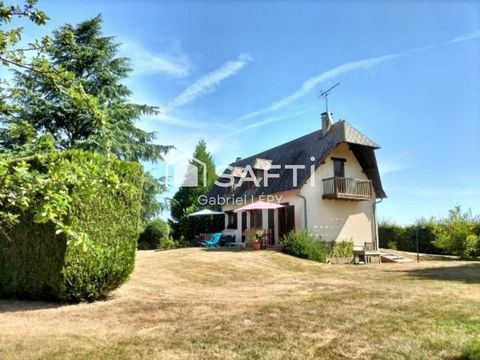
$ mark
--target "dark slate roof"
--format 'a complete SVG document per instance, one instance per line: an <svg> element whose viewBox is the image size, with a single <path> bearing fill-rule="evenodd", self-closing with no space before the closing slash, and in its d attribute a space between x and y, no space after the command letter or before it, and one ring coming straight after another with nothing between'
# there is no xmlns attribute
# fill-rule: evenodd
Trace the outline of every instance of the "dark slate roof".
<svg viewBox="0 0 480 360"><path fill-rule="evenodd" d="M378 198L386 197L382 187L374 153L379 146L361 133L344 120L340 120L332 125L329 131L323 137L321 129L244 159L231 163L230 167L244 167L248 165L253 166L257 158L272 160L272 164L282 165L282 168L269 170L270 175L276 173L281 176L277 179L269 179L268 187L261 186L249 189L248 181L232 192L227 192L227 188L219 186L214 186L207 196L214 197L230 197L255 196L271 194L296 189L300 189L307 180L310 174L310 168L314 163L316 168L324 162L332 150L339 144L344 142L349 143L366 174L371 180ZM305 165L305 170L297 169L297 186L293 187L293 170L284 168L284 164L299 165ZM227 169L223 172L228 175L231 171ZM220 182L228 183L228 180L221 179Z"/></svg>

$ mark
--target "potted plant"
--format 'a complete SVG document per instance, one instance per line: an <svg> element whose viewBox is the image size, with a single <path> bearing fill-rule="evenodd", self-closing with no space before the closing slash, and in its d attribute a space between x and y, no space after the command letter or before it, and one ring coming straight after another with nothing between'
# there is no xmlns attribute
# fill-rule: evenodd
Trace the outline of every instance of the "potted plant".
<svg viewBox="0 0 480 360"><path fill-rule="evenodd" d="M244 234L247 242L247 246L251 248L253 250L258 250L261 248L261 244L262 238L264 234L264 229L258 228L253 228L245 230Z"/></svg>

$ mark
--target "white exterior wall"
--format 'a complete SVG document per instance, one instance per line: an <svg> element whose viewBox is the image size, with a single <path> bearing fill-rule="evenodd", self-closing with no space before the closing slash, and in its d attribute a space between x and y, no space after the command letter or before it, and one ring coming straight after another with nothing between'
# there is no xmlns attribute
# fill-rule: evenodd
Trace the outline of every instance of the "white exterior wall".
<svg viewBox="0 0 480 360"><path fill-rule="evenodd" d="M315 176L310 178L301 190L301 194L307 198L307 207L308 231L329 241L353 240L354 244L363 246L365 242L374 242L375 225L373 207L374 199L364 201L336 200L323 199L323 186L322 179L334 177L332 157L342 158L346 159L345 166L345 177L368 180L352 151L349 150L348 144L342 143L335 148L329 155L323 164L318 167L315 172Z"/></svg>
<svg viewBox="0 0 480 360"><path fill-rule="evenodd" d="M363 201L345 200L336 200L323 199L323 186L322 179L334 177L332 156L345 159L345 177L368 180L356 158L346 143L342 143L331 152L323 164L316 169L315 176L309 178L306 184L299 190L275 194L281 203L287 203L295 207L295 229L305 229L305 206L304 201L300 195L306 198L307 226L310 233L317 235L328 241L352 240L355 245L363 246L365 242L375 242L375 225L373 207L375 199ZM226 229L222 232L226 235L235 235L237 243L241 243L241 213L237 213L237 229ZM234 205L230 204L222 207L222 211L230 211L244 205ZM278 233L277 212L275 209L275 227L274 231L275 237L278 242ZM262 216L264 227L268 225L268 211L264 210ZM247 228L250 228L250 216L247 216Z"/></svg>

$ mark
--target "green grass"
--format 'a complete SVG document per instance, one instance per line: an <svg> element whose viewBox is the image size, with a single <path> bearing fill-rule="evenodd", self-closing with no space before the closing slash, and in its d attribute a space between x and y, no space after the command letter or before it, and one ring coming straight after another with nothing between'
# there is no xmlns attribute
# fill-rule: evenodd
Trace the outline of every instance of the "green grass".
<svg viewBox="0 0 480 360"><path fill-rule="evenodd" d="M114 298L104 302L64 306L0 300L0 358L91 359L147 358L154 359L339 359L345 358L398 359L478 359L480 352L480 262L430 261L418 264L325 265L272 252L211 252L198 249L182 249L165 252L140 252L137 257L137 268L131 280L117 292Z"/></svg>

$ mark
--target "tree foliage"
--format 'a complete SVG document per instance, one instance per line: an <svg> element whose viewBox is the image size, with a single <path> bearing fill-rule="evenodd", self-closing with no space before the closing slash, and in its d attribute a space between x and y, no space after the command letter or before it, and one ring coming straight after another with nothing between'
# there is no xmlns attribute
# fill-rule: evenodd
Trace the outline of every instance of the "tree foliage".
<svg viewBox="0 0 480 360"><path fill-rule="evenodd" d="M198 210L199 206L198 200L199 196L207 193L212 187L216 179L215 165L211 155L208 151L206 143L202 138L197 145L193 154L193 158L199 160L205 164L206 174L206 183L203 178L204 168L198 162L191 160L190 164L197 167L199 183L197 187L181 187L176 193L171 201L170 210L171 208L171 216L173 220L172 226L175 238L179 240L182 236L186 239L193 239L194 234L207 231L212 227L217 228L219 224L223 224L223 218L217 217L213 223L207 218L188 217L188 215Z"/></svg>
<svg viewBox="0 0 480 360"><path fill-rule="evenodd" d="M44 25L48 19L44 12L35 7L36 0L26 0L23 5L10 5L0 2L0 65L4 67L31 68L33 66L25 61L26 53L32 51L36 51L44 45L40 42L33 43L30 48L20 48L18 45L21 39L23 28L12 26L8 27L14 19L25 18L38 25ZM5 80L0 80L0 114L9 113L11 109L8 100L10 95L8 91L8 82Z"/></svg>
<svg viewBox="0 0 480 360"><path fill-rule="evenodd" d="M471 258L480 255L480 239L479 235L475 233L479 219L474 217L471 212L472 211L462 212L461 206L456 206L455 208L450 210L448 216L437 223L434 228L434 231L436 238L434 245L452 254L457 255L463 258Z"/></svg>
<svg viewBox="0 0 480 360"><path fill-rule="evenodd" d="M155 137L155 133L142 130L136 126L136 121L142 116L156 113L157 109L151 106L129 102L131 92L124 83L131 70L128 59L118 55L118 46L112 37L103 36L101 28L102 22L101 16L74 25L67 24L32 45L32 50L36 50L30 65L15 69L14 86L3 89L5 107L0 112L0 152L18 157L32 155L39 149L39 144L53 145L59 150L74 149L88 150L105 154L113 154L120 159L130 161L159 161L171 147L152 143ZM148 174L145 183L142 217L145 221L157 215L163 205L157 200L157 196L164 188L161 181ZM24 13L34 17L43 15L29 7Z"/></svg>
<svg viewBox="0 0 480 360"><path fill-rule="evenodd" d="M121 159L129 161L159 161L170 147L151 143L156 134L139 129L135 123L141 116L154 114L158 109L151 106L129 102L131 92L123 82L128 76L131 70L128 59L118 56L118 47L113 38L104 36L101 29L102 18L98 16L75 26L68 24L53 32L52 36L44 38L45 46L42 53L32 61L36 69L43 69L44 71L29 69L22 71L15 70L15 86L11 93L13 111L3 119L7 128L27 121L38 134L50 133L54 137L58 148L63 149L77 148L104 153L112 153ZM19 144L7 133L3 135L3 146L8 148Z"/></svg>
<svg viewBox="0 0 480 360"><path fill-rule="evenodd" d="M168 224L165 220L157 219L148 223L145 228L140 235L138 242L138 250L148 250L159 249L164 248L163 244L167 245L167 249L170 245L170 229Z"/></svg>
<svg viewBox="0 0 480 360"><path fill-rule="evenodd" d="M379 235L380 247L389 248L413 252L417 251L416 244L418 238L419 251L423 253L436 254L446 254L455 255L465 258L471 258L476 256L480 256L480 218L477 216L473 216L471 211L462 211L461 207L457 206L449 211L448 217L442 218L418 219L414 225L401 226L396 224L383 221L379 224Z"/></svg>

